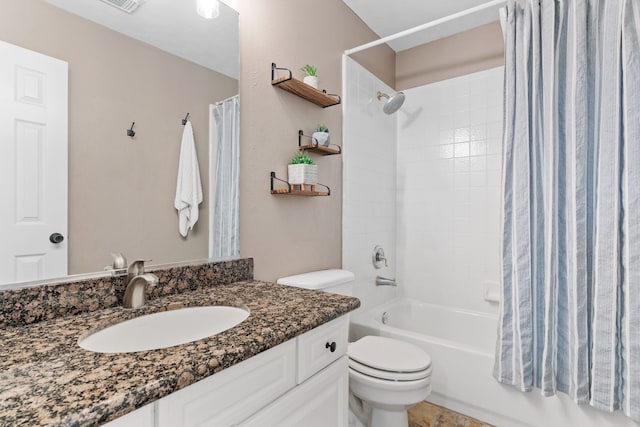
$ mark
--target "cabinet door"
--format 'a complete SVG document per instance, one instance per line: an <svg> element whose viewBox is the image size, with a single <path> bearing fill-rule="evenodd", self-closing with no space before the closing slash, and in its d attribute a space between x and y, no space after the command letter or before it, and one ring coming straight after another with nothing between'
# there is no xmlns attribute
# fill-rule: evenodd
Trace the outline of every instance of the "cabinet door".
<svg viewBox="0 0 640 427"><path fill-rule="evenodd" d="M157 402L157 427L186 427L197 426L226 427L235 424L268 404L295 386L296 349L295 340L290 340L280 345L167 396Z"/></svg>
<svg viewBox="0 0 640 427"><path fill-rule="evenodd" d="M154 427L154 402L127 414L119 418L113 420L104 425L103 427Z"/></svg>
<svg viewBox="0 0 640 427"><path fill-rule="evenodd" d="M243 427L346 427L348 423L348 367L347 356L343 356L332 364L289 392L272 404L252 416L239 425Z"/></svg>

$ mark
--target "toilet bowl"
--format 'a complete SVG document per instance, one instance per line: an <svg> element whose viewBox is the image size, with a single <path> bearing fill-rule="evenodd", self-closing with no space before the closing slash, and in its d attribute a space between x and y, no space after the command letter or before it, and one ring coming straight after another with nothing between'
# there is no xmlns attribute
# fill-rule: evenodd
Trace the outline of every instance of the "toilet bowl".
<svg viewBox="0 0 640 427"><path fill-rule="evenodd" d="M422 401L431 393L431 357L419 347L403 341L379 336L366 336L348 345L347 351L349 370L350 409L367 427L408 427L407 408ZM292 286L320 290L346 295L352 295L353 273L343 270L325 270L277 279L277 283ZM364 411L365 407L372 410Z"/></svg>
<svg viewBox="0 0 640 427"><path fill-rule="evenodd" d="M366 336L353 343L350 343L347 352L349 359L349 382L350 392L359 399L367 403L371 410L368 426L373 427L404 427L408 426L407 409L411 406L422 401L431 393L431 360L428 354L418 347L412 344L390 338L375 336Z"/></svg>

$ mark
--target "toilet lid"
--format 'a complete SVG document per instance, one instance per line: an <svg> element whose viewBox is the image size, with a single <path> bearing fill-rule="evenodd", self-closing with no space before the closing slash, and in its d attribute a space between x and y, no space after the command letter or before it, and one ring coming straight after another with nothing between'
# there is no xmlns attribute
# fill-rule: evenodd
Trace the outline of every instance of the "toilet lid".
<svg viewBox="0 0 640 427"><path fill-rule="evenodd" d="M359 340L348 345L347 353L349 358L361 364L374 369L393 372L403 373L424 371L431 366L431 359L429 355L419 347L410 343L390 338L375 336L365 336Z"/></svg>
<svg viewBox="0 0 640 427"><path fill-rule="evenodd" d="M420 380L431 377L431 367L423 371L413 372L395 372L376 369L369 367L349 358L348 362L350 370L356 371L364 375L384 380L395 381L413 381Z"/></svg>

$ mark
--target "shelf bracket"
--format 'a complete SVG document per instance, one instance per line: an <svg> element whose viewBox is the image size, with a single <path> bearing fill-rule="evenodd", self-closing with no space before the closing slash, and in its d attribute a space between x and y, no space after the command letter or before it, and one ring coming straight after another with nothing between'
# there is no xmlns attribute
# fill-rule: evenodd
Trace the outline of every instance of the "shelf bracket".
<svg viewBox="0 0 640 427"><path fill-rule="evenodd" d="M303 137L308 138L312 140L312 144L316 149L319 145L319 143L317 139L312 136L305 135L303 132L303 130L299 130L298 133L298 146L301 147L303 146L302 141L302 139Z"/></svg>
<svg viewBox="0 0 640 427"><path fill-rule="evenodd" d="M337 102L335 105L341 104L341 96L337 94L326 93L328 92L324 89L322 91L323 93L328 95L329 96L337 98ZM326 106L322 108L326 108L328 106Z"/></svg>
<svg viewBox="0 0 640 427"><path fill-rule="evenodd" d="M287 79L287 80L291 80L292 78L292 72L291 70L287 68L277 67L278 66L274 63L272 63L271 66L271 79L272 81L276 79L275 75L276 71L276 70L280 70L287 71L289 76Z"/></svg>
<svg viewBox="0 0 640 427"><path fill-rule="evenodd" d="M291 185L286 181L277 177L276 174L277 173L273 171L272 170L270 174L271 178L270 182L271 192L273 193L275 189L274 188L274 179L282 182L286 184L289 194L291 191Z"/></svg>

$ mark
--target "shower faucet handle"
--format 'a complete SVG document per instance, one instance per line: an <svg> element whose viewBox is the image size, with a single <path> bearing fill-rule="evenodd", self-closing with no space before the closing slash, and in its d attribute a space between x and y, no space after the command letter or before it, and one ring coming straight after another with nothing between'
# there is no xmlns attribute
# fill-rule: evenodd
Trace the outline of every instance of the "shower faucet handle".
<svg viewBox="0 0 640 427"><path fill-rule="evenodd" d="M377 269L379 269L383 267L383 263L386 268L388 265L387 259L385 255L384 250L380 245L376 245L373 250L372 256L372 260L373 266Z"/></svg>

